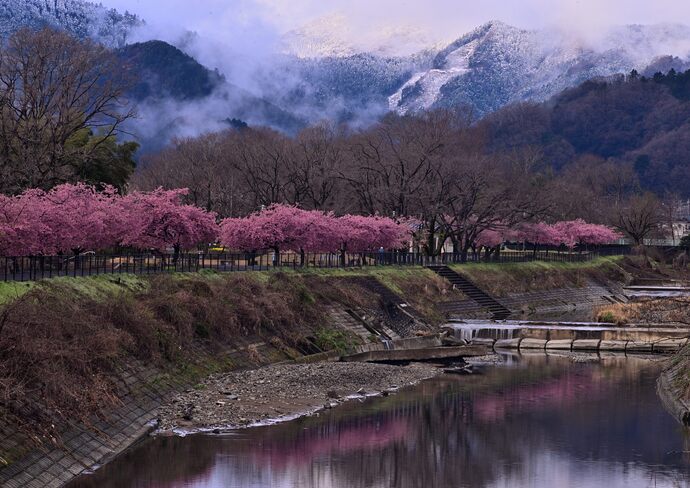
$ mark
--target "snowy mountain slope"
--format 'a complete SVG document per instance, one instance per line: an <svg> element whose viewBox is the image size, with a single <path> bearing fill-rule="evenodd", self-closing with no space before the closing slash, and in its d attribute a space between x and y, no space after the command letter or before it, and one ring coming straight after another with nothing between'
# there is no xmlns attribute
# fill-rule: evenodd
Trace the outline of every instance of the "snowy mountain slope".
<svg viewBox="0 0 690 488"><path fill-rule="evenodd" d="M685 59L690 51L690 28L678 25L624 26L613 29L593 48L586 43L554 31L533 31L516 28L500 22L490 22L463 36L440 51L429 68L413 74L408 81L389 97L389 108L400 113L412 113L433 108L466 105L473 107L477 115L485 114L512 102L528 100L544 100L567 88L591 78L611 75L636 69L640 71L663 55L678 55Z"/></svg>
<svg viewBox="0 0 690 488"><path fill-rule="evenodd" d="M414 55L423 51L438 50L447 45L450 39L437 39L428 32L414 25L393 25L379 24L367 26L354 26L345 15L336 13L318 18L284 34L282 40L284 54L302 58L347 57L363 54L368 54L386 58L396 58Z"/></svg>
<svg viewBox="0 0 690 488"><path fill-rule="evenodd" d="M140 26L144 23L136 16L127 12L123 14L114 9L107 9L101 5L81 0L0 0L0 37L6 37L15 31L23 27L34 27L51 26L64 29L81 38L89 37L111 47L120 47L126 44L130 32L136 27Z"/></svg>
<svg viewBox="0 0 690 488"><path fill-rule="evenodd" d="M341 122L350 122L356 125L370 123L388 111L388 96L406 81L412 73L420 69L421 64L428 65L432 56L395 58L381 57L370 54L356 54L349 56L334 56L303 59L292 56L282 57L270 66L264 67L255 77L255 91L276 105L281 106L307 120L314 122L326 119Z"/></svg>

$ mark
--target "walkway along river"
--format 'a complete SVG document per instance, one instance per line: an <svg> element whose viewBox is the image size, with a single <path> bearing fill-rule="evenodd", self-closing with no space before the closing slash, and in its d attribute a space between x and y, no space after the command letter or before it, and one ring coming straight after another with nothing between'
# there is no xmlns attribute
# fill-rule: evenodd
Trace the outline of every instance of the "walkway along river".
<svg viewBox="0 0 690 488"><path fill-rule="evenodd" d="M351 402L320 414L276 425L234 431L225 435L197 435L153 438L104 467L71 483L70 488L155 488L349 487L595 487L618 488L690 486L690 437L663 408L654 390L660 368L659 357L613 355L549 354L538 352L531 354L503 353L497 366L487 366L483 374L459 377L448 375L429 380L394 395Z"/></svg>

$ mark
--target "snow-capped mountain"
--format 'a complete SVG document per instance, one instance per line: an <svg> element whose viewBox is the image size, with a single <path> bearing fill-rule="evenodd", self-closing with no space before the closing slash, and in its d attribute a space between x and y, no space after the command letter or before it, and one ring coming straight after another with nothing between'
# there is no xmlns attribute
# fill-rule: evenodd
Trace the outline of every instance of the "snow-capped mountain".
<svg viewBox="0 0 690 488"><path fill-rule="evenodd" d="M482 26L452 43L438 53L429 66L415 73L397 90L389 96L389 109L402 113L412 113L434 108L464 105L472 107L479 116L513 102L529 100L544 100L567 88L589 79L637 70L642 71L661 56L674 55L686 60L690 51L690 28L680 25L622 26L611 30L594 44L551 30L525 30L494 21Z"/></svg>
<svg viewBox="0 0 690 488"><path fill-rule="evenodd" d="M111 47L120 47L126 44L131 31L144 23L137 17L127 12L121 13L114 9L107 9L101 5L81 0L0 0L0 37L6 37L15 31L23 27L34 27L51 26L64 29L81 38L91 38Z"/></svg>
<svg viewBox="0 0 690 488"><path fill-rule="evenodd" d="M387 58L397 58L414 55L429 50L441 50L451 39L440 40L431 36L429 32L413 25L399 25L353 26L345 15L336 13L321 17L286 33L282 37L284 53L301 58L345 57L366 54Z"/></svg>
<svg viewBox="0 0 690 488"><path fill-rule="evenodd" d="M293 133L305 124L325 120L367 125L391 110L403 114L445 107L470 106L479 117L512 102L545 100L588 79L628 72L635 69L646 75L672 68L678 70L690 68L690 27L672 24L618 26L595 38L585 39L555 29L523 30L494 20L453 41L439 46L429 35L409 26L370 29L352 25L343 15L325 16L283 36L283 51L250 67L246 63L252 52L230 54L217 47L206 51L225 58L205 60L209 66L224 66L219 73L194 64L196 60L181 54L195 52L182 41L175 43L180 53L163 44L138 45L135 49L123 50L135 28L139 39L146 38L146 24L138 18L85 0L0 0L0 37L4 37L22 27L58 26L82 38L88 37L118 49L135 67L142 78L133 97L142 105L166 107L164 102L185 103L200 120L222 121L226 118L244 118L253 125L263 124ZM187 132L211 130L197 121ZM201 36L190 35L200 52L204 52ZM151 117L151 126L164 117ZM245 110L256 105L263 108L257 111Z"/></svg>

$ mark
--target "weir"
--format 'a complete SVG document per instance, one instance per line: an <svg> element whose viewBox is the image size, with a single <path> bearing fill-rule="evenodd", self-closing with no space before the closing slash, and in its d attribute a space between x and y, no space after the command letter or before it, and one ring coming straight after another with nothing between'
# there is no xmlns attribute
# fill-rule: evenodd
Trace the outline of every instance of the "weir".
<svg viewBox="0 0 690 488"><path fill-rule="evenodd" d="M675 353L687 344L690 335L690 328L676 327L665 325L651 325L632 324L624 327L593 322L547 322L509 321L500 323L472 320L460 322L449 322L445 326L455 337L472 345L480 345L498 349L528 349L586 351L624 351L630 353Z"/></svg>

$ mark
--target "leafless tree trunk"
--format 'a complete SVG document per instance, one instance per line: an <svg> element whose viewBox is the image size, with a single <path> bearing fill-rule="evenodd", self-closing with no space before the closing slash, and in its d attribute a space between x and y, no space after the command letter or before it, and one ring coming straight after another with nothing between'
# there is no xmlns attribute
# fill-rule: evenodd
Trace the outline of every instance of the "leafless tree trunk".
<svg viewBox="0 0 690 488"><path fill-rule="evenodd" d="M134 115L122 98L128 82L113 53L91 41L80 41L66 33L49 29L38 31L23 29L11 36L0 49L0 190L6 192L16 192L28 187L49 187L70 180L109 138L118 133L123 122Z"/></svg>
<svg viewBox="0 0 690 488"><path fill-rule="evenodd" d="M661 212L659 201L654 195L648 193L641 196L634 196L626 202L618 207L616 211L616 224L619 230L625 233L634 241L635 245L642 245L647 237L654 232L658 230L663 221L663 216Z"/></svg>

